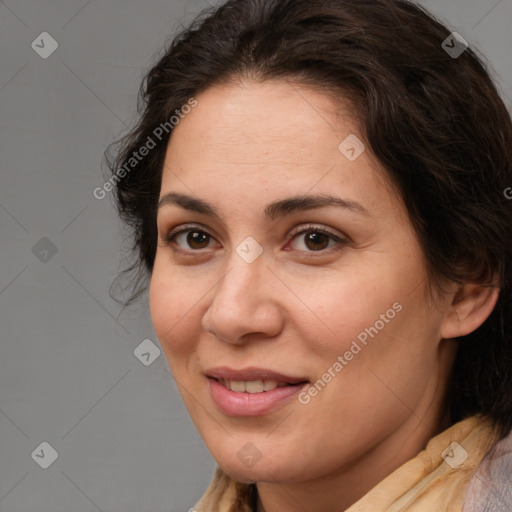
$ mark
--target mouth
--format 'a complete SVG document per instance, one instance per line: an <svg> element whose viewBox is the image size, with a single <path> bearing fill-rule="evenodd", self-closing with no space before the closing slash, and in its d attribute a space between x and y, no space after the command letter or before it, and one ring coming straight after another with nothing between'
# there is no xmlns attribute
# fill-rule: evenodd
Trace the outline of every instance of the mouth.
<svg viewBox="0 0 512 512"><path fill-rule="evenodd" d="M280 373L263 369L253 368L238 370L223 367L209 370L205 374L209 381L211 395L214 402L221 411L230 416L256 416L265 414L297 394L309 381L305 378L300 378L284 375Z"/></svg>
<svg viewBox="0 0 512 512"><path fill-rule="evenodd" d="M253 367L237 370L227 367L216 367L206 371L205 374L207 377L215 380L228 389L235 392L259 393L271 391L279 387L293 386L309 382L307 378L303 377L295 377L267 369Z"/></svg>
<svg viewBox="0 0 512 512"><path fill-rule="evenodd" d="M212 378L217 382L230 391L241 393L248 393L252 394L268 392L277 388L295 386L307 383L309 381L304 381L297 383L282 382L274 380L230 380L222 378Z"/></svg>

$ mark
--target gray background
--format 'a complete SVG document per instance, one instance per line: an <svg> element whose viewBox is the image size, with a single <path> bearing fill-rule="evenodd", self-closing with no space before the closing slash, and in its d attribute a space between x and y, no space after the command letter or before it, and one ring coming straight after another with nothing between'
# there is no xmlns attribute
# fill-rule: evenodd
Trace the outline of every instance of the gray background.
<svg viewBox="0 0 512 512"><path fill-rule="evenodd" d="M108 295L108 288L120 266L122 231L109 196L99 201L91 192L104 183L100 165L105 147L135 121L136 96L142 76L156 58L166 38L208 4L204 1L152 0L145 2L113 0L0 0L0 495L1 512L132 512L186 512L203 493L212 476L215 465L182 404L163 353L146 367L133 353L145 338L159 345L151 325L146 298L135 308L123 310ZM486 56L510 110L512 93L512 0L430 0L423 3ZM42 59L30 45L43 32L49 32L60 46L48 59ZM51 457L43 442L50 443L59 456L46 470L38 465Z"/></svg>

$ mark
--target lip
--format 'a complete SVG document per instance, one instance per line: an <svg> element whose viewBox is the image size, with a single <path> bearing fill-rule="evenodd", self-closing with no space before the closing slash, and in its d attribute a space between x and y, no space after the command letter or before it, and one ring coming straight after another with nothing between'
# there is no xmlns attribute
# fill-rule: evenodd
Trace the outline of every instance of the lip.
<svg viewBox="0 0 512 512"><path fill-rule="evenodd" d="M307 379L288 376L271 370L251 367L240 370L236 370L226 367L217 367L204 372L208 380L210 393L213 401L221 412L229 416L261 416L269 413L277 407L298 394L309 383ZM258 393L236 392L225 387L217 379L248 381L253 380L272 380L290 385L283 387L279 387L272 390Z"/></svg>
<svg viewBox="0 0 512 512"><path fill-rule="evenodd" d="M215 367L204 372L206 376L218 379L235 380L240 381L263 380L273 380L281 383L296 384L306 382L308 379L304 377L298 377L288 376L281 373L266 369L254 367L248 367L244 369L237 370L227 367Z"/></svg>

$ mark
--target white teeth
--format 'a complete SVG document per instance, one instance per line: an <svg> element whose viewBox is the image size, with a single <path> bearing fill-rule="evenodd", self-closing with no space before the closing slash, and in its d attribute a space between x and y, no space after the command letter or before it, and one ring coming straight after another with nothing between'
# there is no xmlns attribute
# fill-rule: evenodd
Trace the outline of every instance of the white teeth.
<svg viewBox="0 0 512 512"><path fill-rule="evenodd" d="M263 390L265 391L269 391L276 388L277 386L277 382L275 381L264 381L263 384Z"/></svg>
<svg viewBox="0 0 512 512"><path fill-rule="evenodd" d="M288 385L285 383L278 383L277 381L267 380L239 381L232 380L220 379L220 381L224 386L232 391L239 392L256 393L260 393L273 390L278 387L282 387Z"/></svg>
<svg viewBox="0 0 512 512"><path fill-rule="evenodd" d="M254 381L247 381L245 384L245 391L249 393L262 393L264 390L264 384L262 380L256 380Z"/></svg>
<svg viewBox="0 0 512 512"><path fill-rule="evenodd" d="M230 381L229 384L229 388L233 391L239 392L243 392L246 391L246 386L244 382L242 381Z"/></svg>

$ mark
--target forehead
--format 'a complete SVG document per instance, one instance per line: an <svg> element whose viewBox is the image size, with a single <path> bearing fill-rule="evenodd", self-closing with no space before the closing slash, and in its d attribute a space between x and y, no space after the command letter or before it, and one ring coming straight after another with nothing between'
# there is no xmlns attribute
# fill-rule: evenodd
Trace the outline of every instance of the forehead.
<svg viewBox="0 0 512 512"><path fill-rule="evenodd" d="M245 156L250 163L264 156L280 161L285 154L289 158L296 154L296 160L318 158L319 154L314 154L311 149L320 145L338 141L340 136L358 131L355 120L344 114L343 102L337 104L329 97L306 87L281 81L247 82L219 85L208 89L197 97L198 105L176 128L171 138L187 139L185 142L191 142L190 137L194 138L193 144L224 157L223 151L229 149L232 154L241 157ZM259 148L257 154L252 153L255 147Z"/></svg>
<svg viewBox="0 0 512 512"><path fill-rule="evenodd" d="M357 120L350 116L348 107L329 96L313 89L284 81L268 81L263 83L247 82L212 87L196 97L198 104L175 128L168 145L162 179L161 195L172 189L190 193L191 189L200 194L210 196L222 192L226 198L260 195L269 199L288 194L302 194L309 190L318 193L339 192L343 194L357 196L359 201L373 201L372 196L382 193L382 187L388 188L383 171L366 148L355 161L349 160L340 145L345 139L361 138Z"/></svg>

